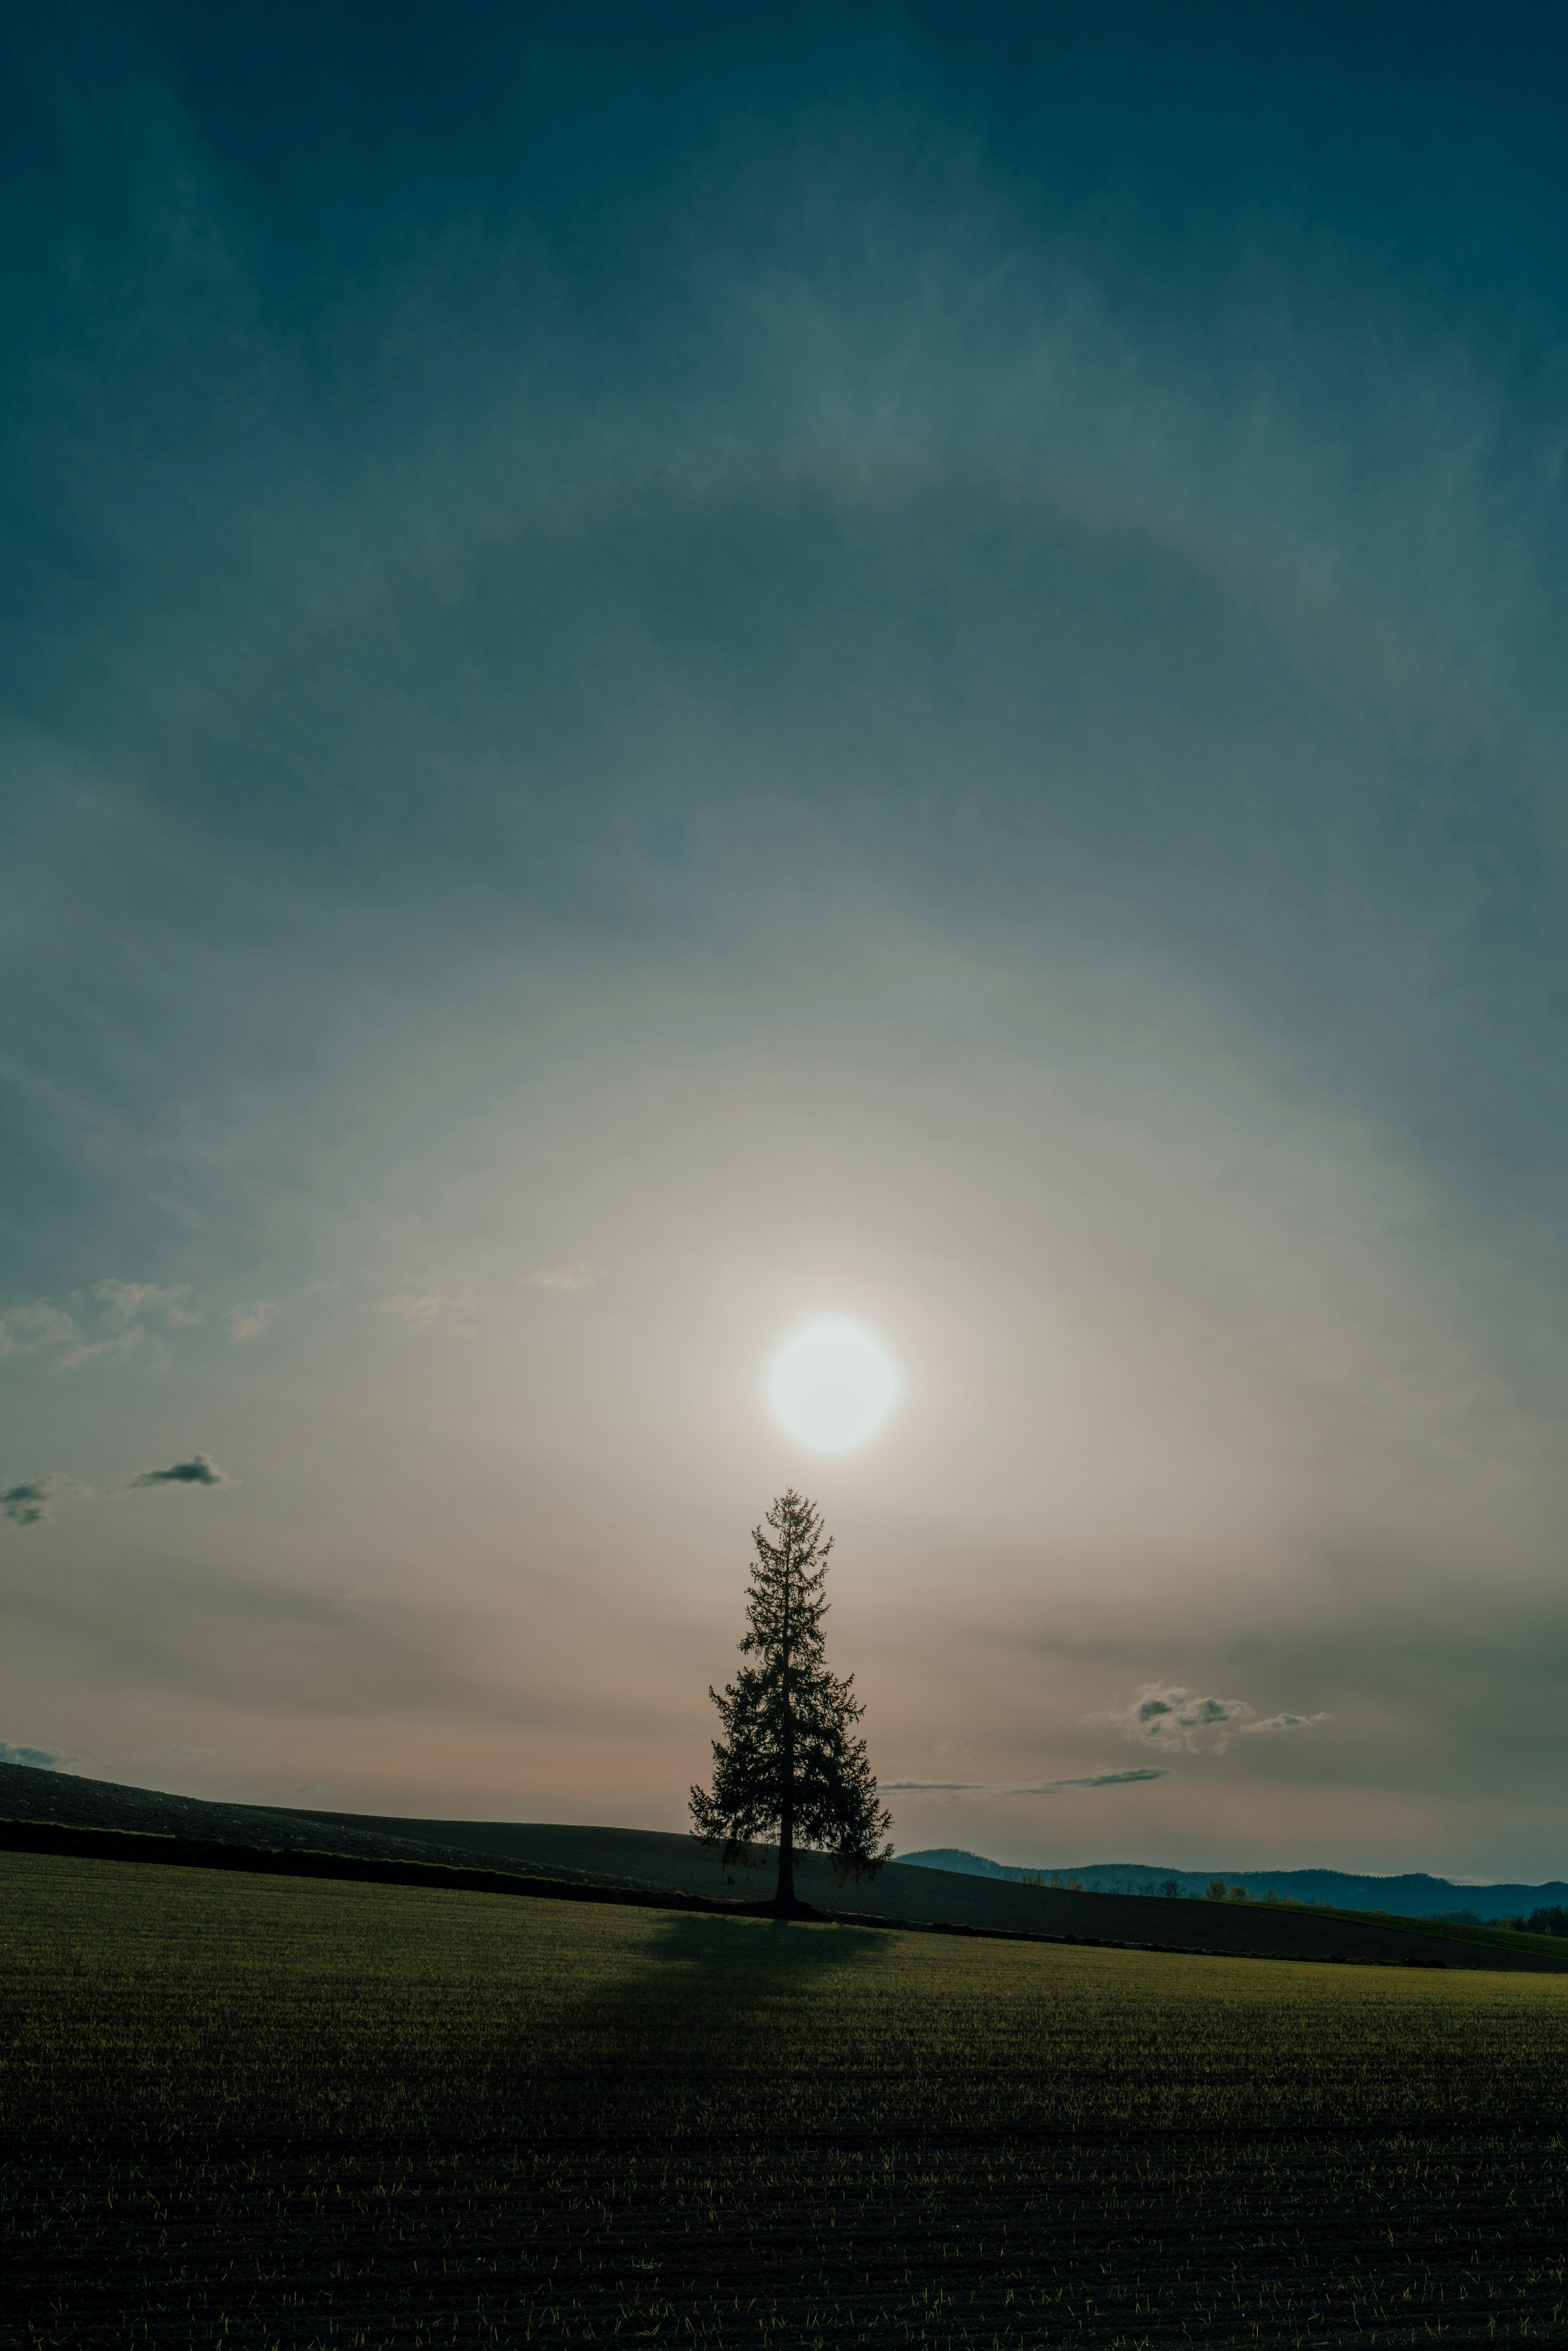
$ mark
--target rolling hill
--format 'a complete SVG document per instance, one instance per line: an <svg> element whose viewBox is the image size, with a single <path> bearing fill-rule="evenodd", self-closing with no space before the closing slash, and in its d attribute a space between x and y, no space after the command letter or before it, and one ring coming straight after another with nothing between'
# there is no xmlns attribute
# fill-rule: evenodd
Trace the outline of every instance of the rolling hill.
<svg viewBox="0 0 1568 2351"><path fill-rule="evenodd" d="M120 1830L286 1852L486 1868L519 1877L540 1889L551 1880L603 1888L682 1892L737 1902L767 1900L773 1889L768 1855L756 1870L727 1873L687 1835L613 1827L442 1820L215 1803L20 1766L0 1765L0 1820ZM826 1857L806 1855L798 1865L799 1893L818 1908L894 1923L1211 1952L1483 1969L1568 1970L1568 1943L1479 1932L1472 1942L1453 1928L1426 1931L1401 1923L1230 1903L1195 1902L1148 1895L1070 1892L905 1861L889 1864L873 1881L840 1886Z"/></svg>

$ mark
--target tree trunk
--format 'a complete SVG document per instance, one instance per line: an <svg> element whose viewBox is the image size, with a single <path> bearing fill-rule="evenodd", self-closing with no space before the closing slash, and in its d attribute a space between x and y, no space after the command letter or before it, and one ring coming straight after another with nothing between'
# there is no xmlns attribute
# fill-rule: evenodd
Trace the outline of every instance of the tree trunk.
<svg viewBox="0 0 1568 2351"><path fill-rule="evenodd" d="M795 1907L792 1831L792 1803L787 1794L781 1816L779 1860L779 1877L775 1901L776 1907L782 1913L791 1913Z"/></svg>
<svg viewBox="0 0 1568 2351"><path fill-rule="evenodd" d="M793 1562L792 1545L786 1550L784 1623L781 1671L781 1688L783 1708L779 1876L774 1906L782 1915L789 1915L795 1908L793 1862L794 1726L789 1681L791 1638L790 1609Z"/></svg>

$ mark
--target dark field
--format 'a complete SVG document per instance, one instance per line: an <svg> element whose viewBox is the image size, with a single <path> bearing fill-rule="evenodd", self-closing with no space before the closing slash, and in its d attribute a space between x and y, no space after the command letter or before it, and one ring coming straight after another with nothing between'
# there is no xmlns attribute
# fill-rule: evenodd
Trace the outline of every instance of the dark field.
<svg viewBox="0 0 1568 2351"><path fill-rule="evenodd" d="M1 1855L6 2345L388 2346L549 2343L1241 2345L1556 2342L1568 2335L1563 2117L1568 2078L1568 1984L1562 1977L1415 1971L943 1940L923 1936Z"/></svg>

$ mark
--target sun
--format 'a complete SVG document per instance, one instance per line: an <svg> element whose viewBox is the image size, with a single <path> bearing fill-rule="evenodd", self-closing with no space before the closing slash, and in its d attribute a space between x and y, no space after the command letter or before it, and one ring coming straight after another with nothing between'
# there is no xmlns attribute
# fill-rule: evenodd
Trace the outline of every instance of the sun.
<svg viewBox="0 0 1568 2351"><path fill-rule="evenodd" d="M819 1451L840 1454L862 1444L885 1422L899 1390L894 1365L877 1342L857 1325L842 1318L825 1318L810 1324L788 1342L773 1364L768 1381L768 1395L778 1417L790 1436Z"/></svg>

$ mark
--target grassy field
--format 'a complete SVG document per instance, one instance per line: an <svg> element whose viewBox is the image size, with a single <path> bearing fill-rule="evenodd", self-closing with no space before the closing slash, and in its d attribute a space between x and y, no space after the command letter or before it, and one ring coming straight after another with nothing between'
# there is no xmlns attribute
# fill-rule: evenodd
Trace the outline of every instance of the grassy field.
<svg viewBox="0 0 1568 2351"><path fill-rule="evenodd" d="M1460 1925L1427 1917L1418 1923L1423 1933L1456 1943L1468 1952L1479 1946L1490 1947L1498 1951L1531 1954L1558 1963L1564 1951L1565 1938L1526 1931L1491 1923ZM1383 1927L1401 1927L1415 1923L1386 1912L1341 1910L1325 1906L1314 1915Z"/></svg>
<svg viewBox="0 0 1568 2351"><path fill-rule="evenodd" d="M1568 1980L951 1941L933 1937L0 1855L5 2346L425 2346L585 2342L749 2345L1342 2345L1562 2341L1568 2333L1563 2115L1568 2082Z"/></svg>

